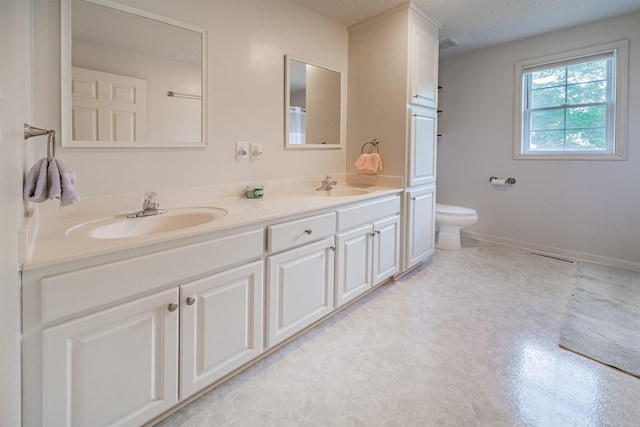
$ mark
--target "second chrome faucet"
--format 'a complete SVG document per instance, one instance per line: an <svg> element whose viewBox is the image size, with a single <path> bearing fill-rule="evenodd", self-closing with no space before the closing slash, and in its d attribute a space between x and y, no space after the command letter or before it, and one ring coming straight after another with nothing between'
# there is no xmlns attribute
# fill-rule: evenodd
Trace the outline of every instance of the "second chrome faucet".
<svg viewBox="0 0 640 427"><path fill-rule="evenodd" d="M320 187L316 187L316 191L327 191L332 189L332 186L337 184L336 180L331 181L331 177L330 175L326 175L322 181Z"/></svg>

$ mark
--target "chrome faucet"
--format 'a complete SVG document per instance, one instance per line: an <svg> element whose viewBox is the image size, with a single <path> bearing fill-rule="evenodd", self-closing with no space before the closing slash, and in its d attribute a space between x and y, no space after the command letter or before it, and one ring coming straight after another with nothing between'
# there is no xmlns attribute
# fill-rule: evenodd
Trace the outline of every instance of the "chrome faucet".
<svg viewBox="0 0 640 427"><path fill-rule="evenodd" d="M158 209L159 205L158 196L156 192L147 192L144 199L143 204L143 210L127 215L127 218L136 218L149 216L163 214L169 212L164 209Z"/></svg>
<svg viewBox="0 0 640 427"><path fill-rule="evenodd" d="M316 188L316 191L327 191L332 189L332 186L337 184L337 180L336 182L335 180L331 181L331 177L330 175L326 175L322 181L321 186Z"/></svg>

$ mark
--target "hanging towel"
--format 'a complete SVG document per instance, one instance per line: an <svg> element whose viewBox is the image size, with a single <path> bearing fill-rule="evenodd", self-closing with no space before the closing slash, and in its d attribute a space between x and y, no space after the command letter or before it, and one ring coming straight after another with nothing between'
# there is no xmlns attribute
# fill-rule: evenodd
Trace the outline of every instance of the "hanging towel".
<svg viewBox="0 0 640 427"><path fill-rule="evenodd" d="M81 199L75 189L76 176L74 172L66 165L55 157L50 160L44 158L38 161L30 170L25 181L23 196L25 200L33 202L40 203L53 198L59 199L61 208L77 202Z"/></svg>
<svg viewBox="0 0 640 427"><path fill-rule="evenodd" d="M371 153L369 154L361 154L361 155L355 164L356 168L362 172L371 174L383 171L382 157L377 153Z"/></svg>

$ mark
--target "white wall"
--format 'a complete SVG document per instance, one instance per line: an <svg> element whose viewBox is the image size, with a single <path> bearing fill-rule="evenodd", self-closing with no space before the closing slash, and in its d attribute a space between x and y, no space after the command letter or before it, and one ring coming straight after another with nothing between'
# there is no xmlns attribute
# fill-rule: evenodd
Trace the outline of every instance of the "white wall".
<svg viewBox="0 0 640 427"><path fill-rule="evenodd" d="M22 220L24 205L22 201L22 174L24 154L31 142L24 143L22 125L30 120L31 94L31 0L3 0L0 4L0 231L1 235L0 242L0 426L19 426L21 413L20 316L20 274L18 270L18 237L17 232Z"/></svg>
<svg viewBox="0 0 640 427"><path fill-rule="evenodd" d="M478 211L479 222L466 230L478 237L551 252L640 269L640 121L640 35L640 12L625 16L542 35L455 57L443 59L440 64L440 84L445 87L440 93L440 108L445 112L440 116L439 133L444 134L438 145L438 202L472 207ZM628 156L626 161L565 161L513 160L514 63L519 60L617 40L630 38L629 71ZM494 175L502 178L515 177L518 183L506 191L495 191L489 184L489 177Z"/></svg>
<svg viewBox="0 0 640 427"><path fill-rule="evenodd" d="M285 0L268 1L256 0L229 1L223 0L200 1L196 0L121 0L129 5L208 29L209 102L208 139L209 146L205 149L59 149L57 155L77 172L77 188L83 196L179 187L262 180L345 172L345 150L284 151L284 54L290 54L347 73L348 34L346 28ZM41 126L60 128L59 5L56 1L36 0L36 24L34 30L35 89L39 92L41 100L35 107L35 113ZM235 141L262 142L264 154L262 160L235 162ZM43 146L37 155L45 154Z"/></svg>

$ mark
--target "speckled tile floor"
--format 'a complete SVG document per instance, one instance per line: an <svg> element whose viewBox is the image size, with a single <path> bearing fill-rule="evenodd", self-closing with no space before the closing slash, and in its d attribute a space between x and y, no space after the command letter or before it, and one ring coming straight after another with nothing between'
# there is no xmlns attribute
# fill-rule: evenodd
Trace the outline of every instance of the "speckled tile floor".
<svg viewBox="0 0 640 427"><path fill-rule="evenodd" d="M161 422L159 426L469 426L640 426L640 379L558 347L557 342L564 313L576 282L576 265L530 255L525 251L464 238L462 251L455 252L437 251L429 263L395 282L383 286L350 307Z"/></svg>

